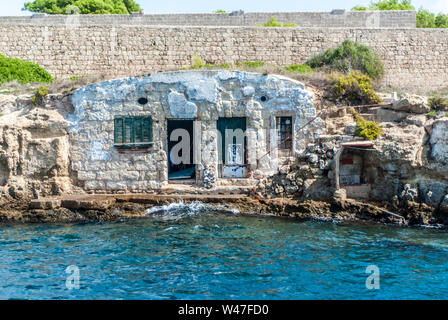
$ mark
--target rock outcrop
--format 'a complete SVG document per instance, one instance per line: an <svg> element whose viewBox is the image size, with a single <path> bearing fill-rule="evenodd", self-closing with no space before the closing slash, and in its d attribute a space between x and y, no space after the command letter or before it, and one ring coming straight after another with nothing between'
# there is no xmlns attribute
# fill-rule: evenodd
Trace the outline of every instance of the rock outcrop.
<svg viewBox="0 0 448 320"><path fill-rule="evenodd" d="M392 109L396 111L402 111L410 113L425 114L429 112L430 108L428 104L428 98L423 96L406 94L399 99L393 101L392 105Z"/></svg>
<svg viewBox="0 0 448 320"><path fill-rule="evenodd" d="M75 183L71 177L69 166L70 158L67 128L68 123L63 116L63 110L58 110L50 103L44 106L34 106L29 95L17 97L7 96L1 98L0 105L0 143L2 147L0 151L0 194L3 201L10 199L27 199L50 195L67 194L80 191L75 187ZM68 98L63 102L59 102L69 104Z"/></svg>

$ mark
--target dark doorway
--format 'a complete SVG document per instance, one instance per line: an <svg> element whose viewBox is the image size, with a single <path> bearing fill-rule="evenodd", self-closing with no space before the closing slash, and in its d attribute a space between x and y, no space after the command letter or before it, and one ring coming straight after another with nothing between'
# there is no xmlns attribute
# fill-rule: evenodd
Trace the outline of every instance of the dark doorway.
<svg viewBox="0 0 448 320"><path fill-rule="evenodd" d="M167 126L168 130L168 180L178 180L195 179L195 165L193 162L193 143L194 139L193 132L193 120L168 120Z"/></svg>

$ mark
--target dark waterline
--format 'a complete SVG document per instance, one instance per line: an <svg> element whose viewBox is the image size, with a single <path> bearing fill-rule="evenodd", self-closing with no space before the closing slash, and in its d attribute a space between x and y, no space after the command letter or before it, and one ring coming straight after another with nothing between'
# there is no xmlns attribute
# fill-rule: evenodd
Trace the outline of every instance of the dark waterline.
<svg viewBox="0 0 448 320"><path fill-rule="evenodd" d="M448 299L448 235L447 231L404 228L369 224L349 223L340 224L309 222L301 223L285 219L245 217L231 214L219 214L202 207L198 210L185 207L176 207L166 212L158 212L154 218L113 223L64 225L0 225L0 299ZM366 289L366 268L371 264L380 268L380 290ZM80 289L68 290L66 286L66 267L76 265L80 271Z"/></svg>

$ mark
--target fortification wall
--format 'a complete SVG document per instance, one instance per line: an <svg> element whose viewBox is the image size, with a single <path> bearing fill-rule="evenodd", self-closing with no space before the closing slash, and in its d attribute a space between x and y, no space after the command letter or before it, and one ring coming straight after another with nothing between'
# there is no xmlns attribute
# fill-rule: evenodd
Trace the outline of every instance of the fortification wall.
<svg viewBox="0 0 448 320"><path fill-rule="evenodd" d="M377 29L343 28L268 28L246 27L170 27L138 26L82 26L78 27L59 25L1 25L0 30L0 53L9 56L33 61L43 66L54 76L60 78L67 78L71 76L94 75L129 76L177 69L191 65L192 55L195 54L210 63L217 63L247 61L262 61L279 65L302 64L313 55L338 45L347 38L371 46L385 62L387 72L381 84L404 88L435 89L447 86L448 76L448 29Z"/></svg>
<svg viewBox="0 0 448 320"><path fill-rule="evenodd" d="M76 23L83 25L160 25L183 26L253 26L262 25L269 19L273 17L280 22L293 22L299 27L326 27L393 28L416 28L416 11L376 11L362 12L339 10L335 10L331 12L270 12L246 13L239 11L228 14L158 14L106 15L77 15L73 16L61 15L51 16L40 14L24 17L0 17L0 25L22 24L43 25L62 25Z"/></svg>

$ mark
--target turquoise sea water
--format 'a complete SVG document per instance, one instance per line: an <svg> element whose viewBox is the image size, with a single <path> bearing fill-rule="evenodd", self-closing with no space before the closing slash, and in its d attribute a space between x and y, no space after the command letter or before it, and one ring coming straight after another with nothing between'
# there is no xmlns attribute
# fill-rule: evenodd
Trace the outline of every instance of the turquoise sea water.
<svg viewBox="0 0 448 320"><path fill-rule="evenodd" d="M0 299L448 299L448 232L443 230L393 227L373 224L343 223L298 222L287 219L246 217L230 213L218 213L200 204L190 205L175 204L167 207L150 210L148 218L123 222L64 225L0 225ZM380 290L366 289L366 267L374 264L380 269ZM66 285L66 268L71 265L79 268L80 288L69 290Z"/></svg>

